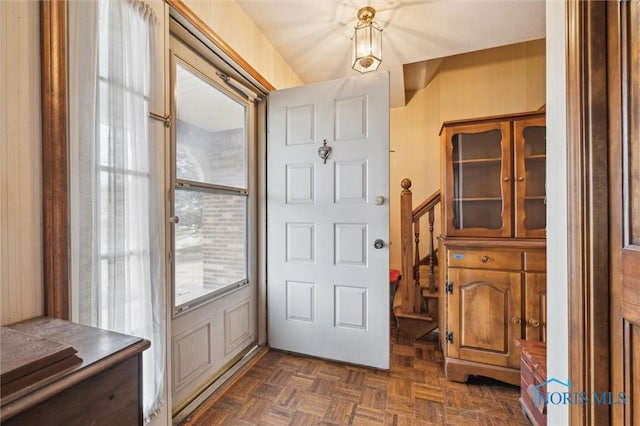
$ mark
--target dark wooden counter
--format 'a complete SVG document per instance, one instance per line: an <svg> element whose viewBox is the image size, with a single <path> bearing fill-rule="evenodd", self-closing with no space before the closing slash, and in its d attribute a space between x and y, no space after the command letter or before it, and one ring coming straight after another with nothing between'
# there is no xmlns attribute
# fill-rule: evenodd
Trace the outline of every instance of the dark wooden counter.
<svg viewBox="0 0 640 426"><path fill-rule="evenodd" d="M142 352L151 345L147 340L52 318L40 317L6 326L7 328L72 347L76 350L74 362L68 361L64 368L48 376L42 374L35 380L25 381L24 386L5 390L0 401L0 420L3 425L22 425L26 424L43 425L129 425L142 424ZM29 349L13 342L13 347L6 346L1 341L2 353L19 358L13 351Z"/></svg>

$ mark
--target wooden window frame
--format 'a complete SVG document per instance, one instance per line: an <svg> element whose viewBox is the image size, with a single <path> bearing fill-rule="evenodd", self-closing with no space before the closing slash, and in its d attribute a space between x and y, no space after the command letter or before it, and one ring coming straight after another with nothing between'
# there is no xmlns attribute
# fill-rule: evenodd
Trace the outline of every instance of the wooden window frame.
<svg viewBox="0 0 640 426"><path fill-rule="evenodd" d="M68 110L67 65L67 0L41 1L41 48L42 94L42 163L43 219L43 246L45 309L45 316L63 319L70 319L70 260L69 189L68 181L69 171Z"/></svg>

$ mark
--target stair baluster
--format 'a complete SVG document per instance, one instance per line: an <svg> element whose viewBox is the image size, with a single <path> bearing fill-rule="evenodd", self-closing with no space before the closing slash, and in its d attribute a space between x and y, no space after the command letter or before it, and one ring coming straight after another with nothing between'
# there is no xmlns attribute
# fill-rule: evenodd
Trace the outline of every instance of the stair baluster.
<svg viewBox="0 0 640 426"><path fill-rule="evenodd" d="M414 287L415 287L414 294L417 294L418 296L414 298L414 306L413 308L415 313L420 313L422 310L422 301L420 296L421 292L420 281L420 252L419 248L420 236L420 224L419 219L413 221L414 232L415 248L414 252L415 252L413 269Z"/></svg>
<svg viewBox="0 0 640 426"><path fill-rule="evenodd" d="M431 209L428 214L429 228L430 239L429 244L429 269L430 273L429 280L429 292L435 293L436 289L435 264L436 256L435 258L434 239L434 228L435 214L433 209Z"/></svg>

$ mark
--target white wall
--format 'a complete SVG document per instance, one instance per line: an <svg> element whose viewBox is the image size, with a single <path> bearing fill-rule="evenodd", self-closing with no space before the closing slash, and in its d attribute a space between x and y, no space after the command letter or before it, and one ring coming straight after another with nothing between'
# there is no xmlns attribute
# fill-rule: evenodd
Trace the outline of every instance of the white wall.
<svg viewBox="0 0 640 426"><path fill-rule="evenodd" d="M547 160L547 313L547 373L549 378L554 377L563 381L568 378L568 285L567 264L568 260L567 231L568 220L567 209L567 185L566 90L567 86L566 75L566 9L564 1L546 0L547 90L547 139L548 143ZM549 405L547 421L549 425L569 425L568 405ZM565 391L554 383L548 386L548 392Z"/></svg>

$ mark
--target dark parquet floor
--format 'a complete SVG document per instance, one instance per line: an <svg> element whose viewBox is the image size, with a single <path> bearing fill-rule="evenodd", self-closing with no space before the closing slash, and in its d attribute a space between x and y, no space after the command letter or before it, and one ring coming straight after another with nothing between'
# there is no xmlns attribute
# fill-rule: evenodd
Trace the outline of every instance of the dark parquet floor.
<svg viewBox="0 0 640 426"><path fill-rule="evenodd" d="M432 334L414 342L400 334L394 328L391 332L392 346L391 371L382 371L296 355L273 350L268 353L238 381L214 404L184 423L190 425L425 425L529 425L518 404L519 388L486 378L471 378L467 384L449 382L444 378L442 352L438 349L437 336Z"/></svg>

